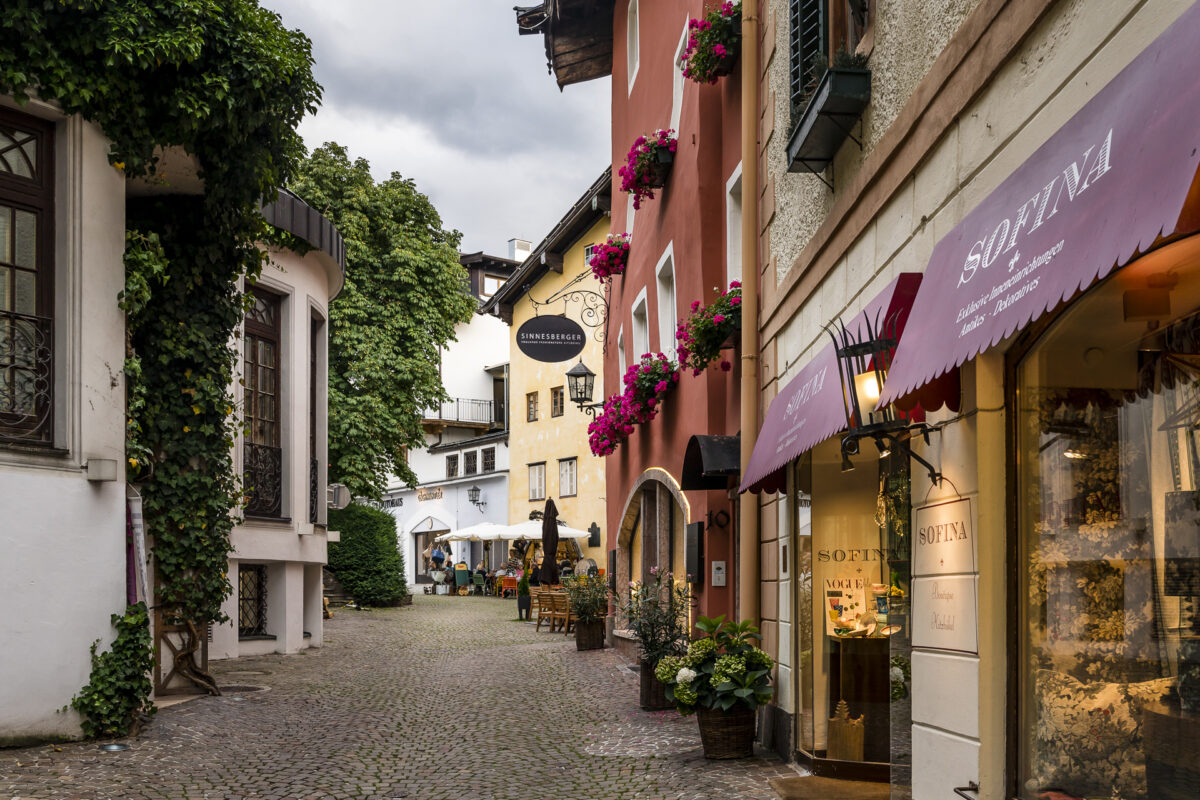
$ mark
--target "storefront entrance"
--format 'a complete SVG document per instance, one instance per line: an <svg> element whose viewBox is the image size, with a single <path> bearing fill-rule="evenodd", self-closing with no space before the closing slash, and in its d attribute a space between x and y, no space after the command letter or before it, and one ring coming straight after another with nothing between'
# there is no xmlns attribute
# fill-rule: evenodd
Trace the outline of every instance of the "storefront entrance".
<svg viewBox="0 0 1200 800"><path fill-rule="evenodd" d="M904 458L880 455L870 442L850 470L844 471L839 436L819 444L793 466L792 496L795 519L796 631L797 747L816 775L893 782L903 798L909 792L911 759L908 687L910 649L906 602L909 583L909 481Z"/></svg>
<svg viewBox="0 0 1200 800"><path fill-rule="evenodd" d="M1075 302L1014 358L1018 547L1016 594L1020 646L1017 667L1016 751L1020 798L1030 800L1053 788L1073 797L1119 797L1129 800L1170 800L1200 797L1200 237L1191 237L1139 259Z"/></svg>

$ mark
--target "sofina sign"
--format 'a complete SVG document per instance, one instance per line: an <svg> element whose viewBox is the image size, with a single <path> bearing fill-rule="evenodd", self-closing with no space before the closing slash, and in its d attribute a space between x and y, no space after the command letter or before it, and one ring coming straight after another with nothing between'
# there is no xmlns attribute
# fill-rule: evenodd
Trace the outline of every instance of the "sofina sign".
<svg viewBox="0 0 1200 800"><path fill-rule="evenodd" d="M575 358L583 350L586 339L583 329L574 321L562 316L535 316L521 325L517 332L517 344L522 353L535 360L550 363L562 362Z"/></svg>
<svg viewBox="0 0 1200 800"><path fill-rule="evenodd" d="M913 561L911 637L914 647L940 649L974 654L978 652L977 619L977 578L975 528L972 504L969 498L914 508L912 551Z"/></svg>

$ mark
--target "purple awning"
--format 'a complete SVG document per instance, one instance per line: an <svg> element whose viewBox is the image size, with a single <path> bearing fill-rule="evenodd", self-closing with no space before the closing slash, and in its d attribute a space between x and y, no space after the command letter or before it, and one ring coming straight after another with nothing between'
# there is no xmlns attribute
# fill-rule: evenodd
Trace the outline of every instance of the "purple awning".
<svg viewBox="0 0 1200 800"><path fill-rule="evenodd" d="M771 403L741 484L740 491L782 491L787 483L783 467L809 449L846 428L846 416L834 345L831 340L780 392ZM902 273L866 306L865 313L874 323L895 319L897 335L902 333L922 279L920 273ZM860 337L865 315L861 313L843 319L847 330Z"/></svg>
<svg viewBox="0 0 1200 800"><path fill-rule="evenodd" d="M899 342L880 405L904 396L991 347L1083 289L1157 244L1161 238L1193 230L1196 223L1184 213L1200 162L1200 26L1200 3L1190 8L935 246L905 337Z"/></svg>

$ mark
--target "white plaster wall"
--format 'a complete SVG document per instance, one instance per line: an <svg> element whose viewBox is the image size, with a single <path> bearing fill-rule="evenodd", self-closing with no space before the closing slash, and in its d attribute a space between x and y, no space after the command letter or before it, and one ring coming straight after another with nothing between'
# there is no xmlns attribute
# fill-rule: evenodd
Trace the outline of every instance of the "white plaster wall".
<svg viewBox="0 0 1200 800"><path fill-rule="evenodd" d="M47 106L34 103L22 110L56 120L56 177L55 444L66 452L50 456L0 449L0 555L5 577L0 589L0 746L35 738L78 737L78 715L58 710L87 682L90 669L89 645L98 639L105 648L114 637L109 615L125 610L124 399L124 319L115 302L123 286L124 212L124 178L107 161L108 143L97 128L76 117L64 119ZM117 460L119 481L89 484L81 470L89 457Z"/></svg>
<svg viewBox="0 0 1200 800"><path fill-rule="evenodd" d="M507 325L496 316L475 314L470 321L456 326L455 333L457 340L448 344L443 352L441 371L443 384L450 398L493 400L493 377L484 368L509 363L509 330Z"/></svg>
<svg viewBox="0 0 1200 800"><path fill-rule="evenodd" d="M209 655L214 660L261 652L293 653L311 646L319 646L322 640L319 615L314 629L306 625L305 569L327 564L327 538L324 525L327 472L327 371L328 303L339 282L338 267L326 253L315 250L301 256L294 252L270 249L270 259L257 284L283 296L281 327L281 439L284 455L284 488L281 521L246 519L232 530L228 573L234 589L224 608L230 621L213 629ZM239 642L237 634L238 562L268 564L268 632L276 637L275 642ZM309 431L311 323L314 314L325 322L317 344L318 373L316 391L317 453L310 452ZM309 458L318 461L318 523L309 522ZM241 475L244 448L240 437L235 447L235 463ZM240 403L240 393L235 386L234 397ZM303 638L304 629L313 635Z"/></svg>

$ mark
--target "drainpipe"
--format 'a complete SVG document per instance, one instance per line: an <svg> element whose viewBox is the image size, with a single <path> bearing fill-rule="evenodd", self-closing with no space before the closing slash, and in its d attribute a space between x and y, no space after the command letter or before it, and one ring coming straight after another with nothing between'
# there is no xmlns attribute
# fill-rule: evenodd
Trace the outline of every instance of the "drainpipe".
<svg viewBox="0 0 1200 800"><path fill-rule="evenodd" d="M760 72L759 63L759 0L742 0L741 136L742 162L741 194L742 205L741 257L742 261L741 373L740 418L741 475L745 475L757 437L760 396L759 380L758 291L759 286L758 253L758 101ZM755 493L747 492L740 495L738 614L740 618L759 622L760 570L758 499Z"/></svg>

